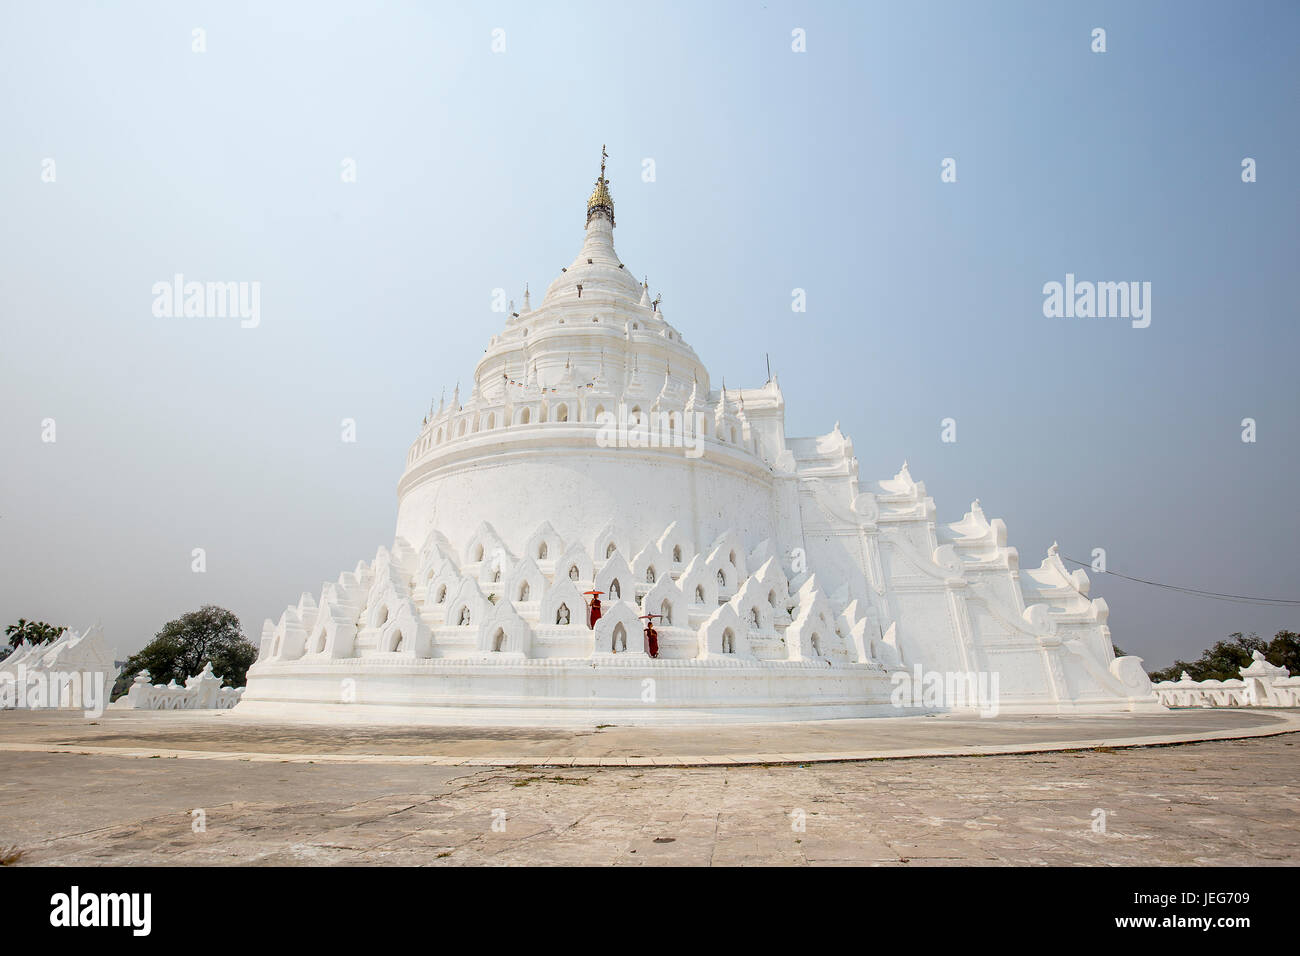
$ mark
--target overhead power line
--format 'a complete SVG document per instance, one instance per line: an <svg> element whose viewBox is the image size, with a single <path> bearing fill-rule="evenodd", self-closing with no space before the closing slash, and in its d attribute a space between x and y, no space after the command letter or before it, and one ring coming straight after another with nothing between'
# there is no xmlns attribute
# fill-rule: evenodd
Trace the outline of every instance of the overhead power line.
<svg viewBox="0 0 1300 956"><path fill-rule="evenodd" d="M1209 599L1262 606L1283 607L1300 607L1300 599L1284 599L1247 596L1172 585L1131 576L1108 570L1098 572L1138 583ZM1063 560L1095 571L1091 564L1061 555Z"/></svg>

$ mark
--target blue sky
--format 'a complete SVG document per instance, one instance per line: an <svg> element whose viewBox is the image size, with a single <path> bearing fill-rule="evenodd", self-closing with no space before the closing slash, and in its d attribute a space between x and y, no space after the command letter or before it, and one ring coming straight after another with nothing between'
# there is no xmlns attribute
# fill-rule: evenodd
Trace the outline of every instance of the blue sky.
<svg viewBox="0 0 1300 956"><path fill-rule="evenodd" d="M490 310L492 289L543 288L576 251L602 142L608 144L620 255L655 291L718 381L761 385L768 351L786 394L791 435L841 428L852 436L864 476L890 477L905 457L951 522L975 499L1006 521L1023 566L1036 566L1052 540L1077 559L1102 546L1112 569L1148 579L1239 594L1297 598L1297 260L1298 7L1290 3L1002 3L864 4L8 4L0 12L0 210L0 450L0 618L34 617L79 627L100 619L120 656L141 646L168 620L207 601L233 608L255 638L264 619L392 540L396 478L431 397L464 382L502 317ZM1094 575L1093 594L1107 598L1115 642L1158 667L1232 632L1300 627L1296 611L1207 601ZM175 275L262 283L261 324L154 318L151 287ZM1152 323L1043 317L1042 285L1065 278L1152 283ZM339 442L340 419L357 419L357 443ZM1242 157L1257 160L1258 182L1241 182ZM807 314L789 310L794 287L807 290ZM207 550L207 573L191 573L192 548ZM957 183L939 181L943 158L957 160ZM939 441L943 418L957 420L957 443ZM1093 28L1106 29L1107 53L1090 51ZM1240 441L1244 417L1257 420L1257 442ZM343 159L356 160L357 182L341 183ZM57 442L41 442L43 419L56 420ZM793 29L806 30L807 52L791 51ZM206 53L192 52L193 29L206 30ZM641 181L642 159L655 160L656 181Z"/></svg>

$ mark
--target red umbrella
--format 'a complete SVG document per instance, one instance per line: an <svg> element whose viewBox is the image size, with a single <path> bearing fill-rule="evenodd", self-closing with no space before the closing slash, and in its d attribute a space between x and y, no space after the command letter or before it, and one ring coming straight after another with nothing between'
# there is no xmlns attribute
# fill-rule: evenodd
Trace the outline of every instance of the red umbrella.
<svg viewBox="0 0 1300 956"><path fill-rule="evenodd" d="M601 607L599 596L605 592L598 590L593 590L582 593L593 596L588 606L589 611L588 616L589 629L594 629L595 625L601 617Z"/></svg>

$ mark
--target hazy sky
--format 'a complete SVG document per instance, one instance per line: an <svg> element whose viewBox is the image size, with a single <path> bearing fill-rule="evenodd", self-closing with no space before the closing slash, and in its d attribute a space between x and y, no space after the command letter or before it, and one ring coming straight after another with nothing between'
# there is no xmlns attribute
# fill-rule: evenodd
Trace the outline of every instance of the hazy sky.
<svg viewBox="0 0 1300 956"><path fill-rule="evenodd" d="M31 617L81 628L100 619L120 657L141 647L166 621L209 601L234 609L254 640L262 621L393 540L396 481L432 396L463 383L504 317L491 310L493 288L541 290L580 248L586 199L606 142L622 259L662 294L665 311L721 382L761 385L768 351L787 397L789 434L850 433L865 478L893 476L905 457L951 522L978 496L988 516L1004 518L1023 566L1036 567L1054 538L1065 555L1087 560L1099 546L1113 570L1172 584L1264 597L1299 597L1297 313L1300 10L1295 3L777 3L385 4L6 3L0 10L0 451L0 621ZM1093 593L1109 601L1114 641L1158 667L1233 631L1300 629L1300 612L1193 598L1094 574ZM1151 282L1151 323L1043 316L1043 285L1070 273L1082 280ZM179 272L191 279L261 282L261 320L155 318L152 287ZM357 442L340 441L341 419L357 420ZM791 313L793 288L806 289L807 314ZM957 442L941 442L941 419L956 419ZM192 549L206 549L207 573L191 572ZM1258 182L1242 183L1242 158L1256 160ZM957 182L940 182L946 157L956 159ZM1091 52L1095 27L1106 29L1106 53ZM1257 421L1257 442L1240 440L1246 417ZM806 30L806 53L791 50L794 29ZM355 160L356 183L341 181L344 160Z"/></svg>

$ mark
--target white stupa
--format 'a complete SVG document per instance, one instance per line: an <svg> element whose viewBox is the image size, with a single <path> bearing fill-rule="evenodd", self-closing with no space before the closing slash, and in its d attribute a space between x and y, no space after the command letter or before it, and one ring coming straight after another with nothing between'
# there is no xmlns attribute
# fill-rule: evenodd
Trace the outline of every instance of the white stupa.
<svg viewBox="0 0 1300 956"><path fill-rule="evenodd" d="M1022 571L1001 519L988 519L976 501L959 522L939 523L933 501L904 465L891 480L861 481L852 443L837 427L815 439L786 437L783 393L774 377L759 389L714 388L707 368L614 250L614 207L604 163L587 205L584 244L533 309L529 294L488 344L465 401L458 392L423 423L399 483L395 542L266 624L239 711L498 723L819 719L907 713L962 703L899 693L903 674L992 677L1000 710L1046 712L1127 710L1151 705L1152 690L1137 658L1114 658L1104 600L1089 600L1086 573L1067 570L1053 547L1037 569ZM641 614L656 613L657 648L648 647ZM586 592L600 591L601 617L591 628Z"/></svg>

